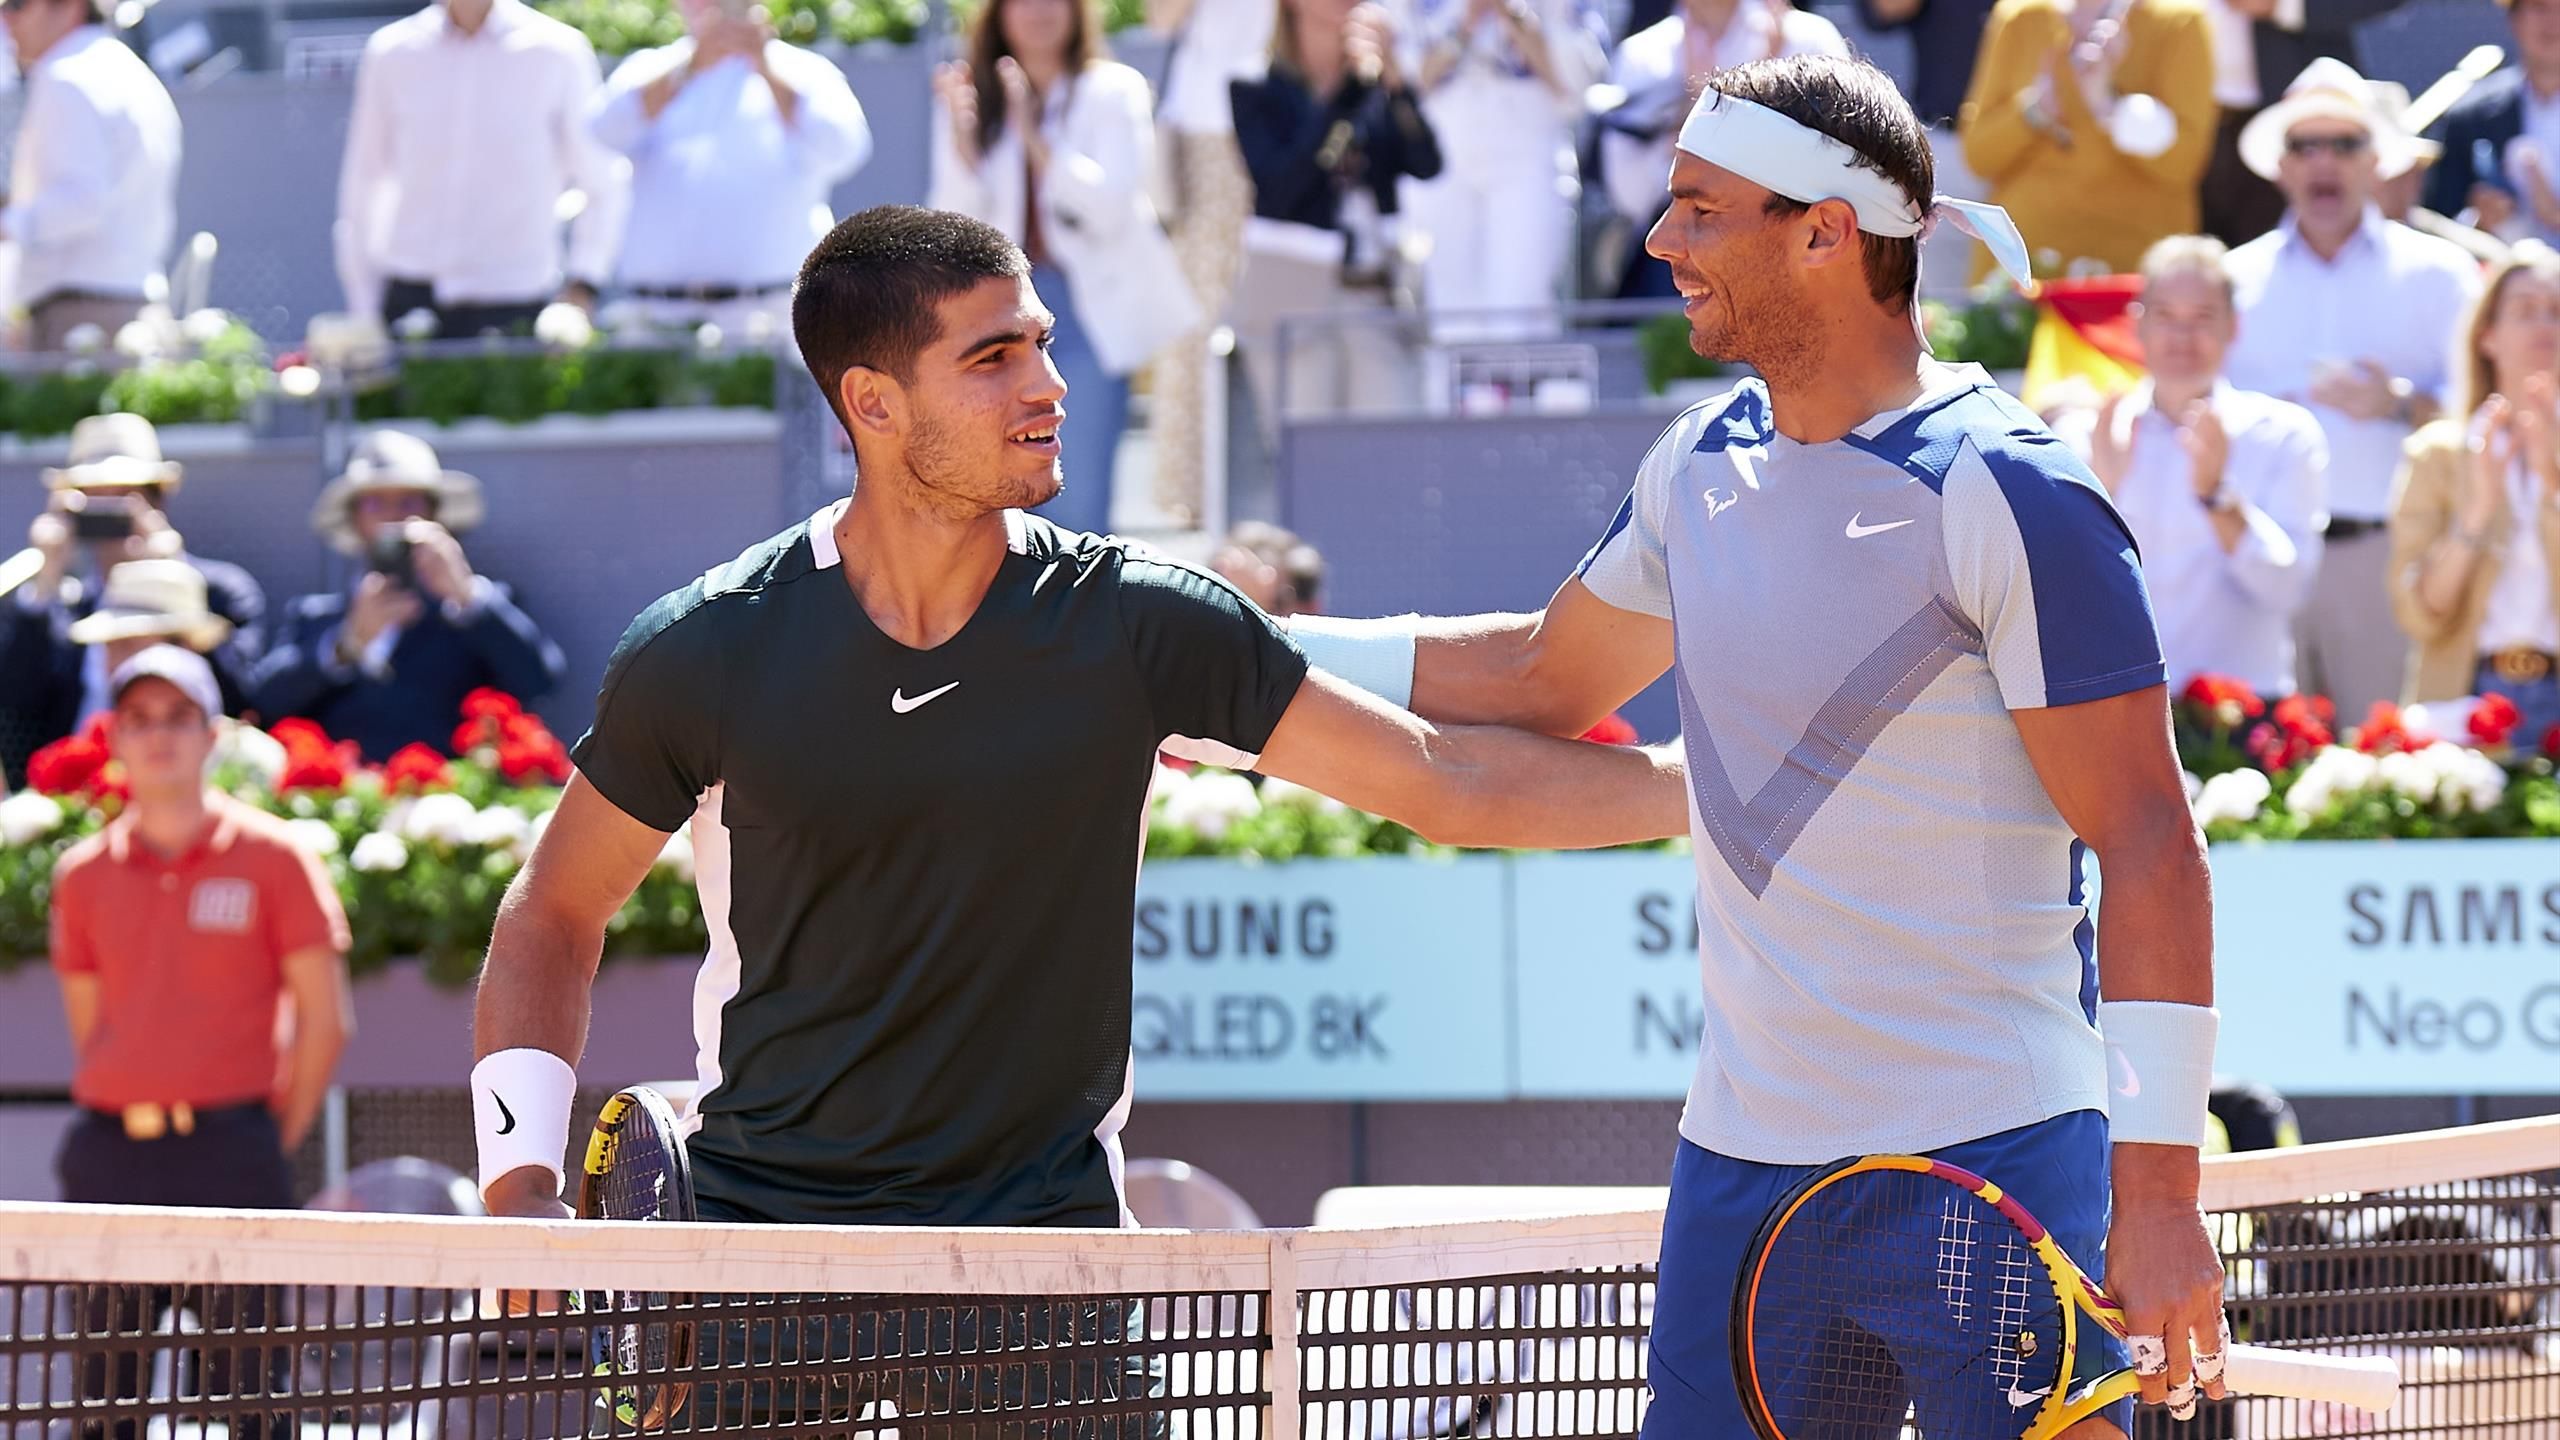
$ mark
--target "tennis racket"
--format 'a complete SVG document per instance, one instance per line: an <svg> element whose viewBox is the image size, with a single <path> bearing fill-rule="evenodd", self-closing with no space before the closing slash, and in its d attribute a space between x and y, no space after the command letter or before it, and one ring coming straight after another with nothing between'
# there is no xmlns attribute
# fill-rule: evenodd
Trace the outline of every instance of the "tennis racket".
<svg viewBox="0 0 2560 1440"><path fill-rule="evenodd" d="M1923 1434L1974 1439L2049 1440L2077 1422L2139 1391L2129 1367L2072 1386L2079 1343L2089 1324L2123 1337L2124 1313L2021 1205L1996 1185L1951 1164L1915 1156L1871 1156L1836 1162L1803 1181L1774 1207L1755 1237L1736 1288L1730 1335L1734 1372L1745 1412L1760 1440L1841 1440L1899 1434L1906 1406L1915 1408ZM2306 1398L2383 1411L2395 1400L2399 1374L2389 1358L2331 1356L2232 1344L2223 1380L2229 1393Z"/></svg>
<svg viewBox="0 0 2560 1440"><path fill-rule="evenodd" d="M580 1179L577 1214L580 1218L622 1221L689 1221L698 1218L689 1165L675 1112L664 1096L644 1086L617 1091L602 1107L588 1145ZM690 1382L665 1378L694 1364L695 1326L666 1318L679 1298L662 1292L606 1291L587 1293L584 1308L591 1314L659 1317L619 1322L606 1319L589 1330L591 1373L619 1380L605 1394L618 1421L645 1431L661 1428L684 1408L691 1391Z"/></svg>

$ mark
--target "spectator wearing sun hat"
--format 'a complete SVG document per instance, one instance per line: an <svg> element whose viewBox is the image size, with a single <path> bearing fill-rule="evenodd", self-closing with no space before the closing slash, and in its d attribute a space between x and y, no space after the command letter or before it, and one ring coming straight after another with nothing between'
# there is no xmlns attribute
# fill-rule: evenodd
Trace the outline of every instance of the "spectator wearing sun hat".
<svg viewBox="0 0 2560 1440"><path fill-rule="evenodd" d="M2279 228L2233 251L2228 260L2240 321L2224 372L2232 384L2310 407L2327 440L2329 514L2319 575L2297 622L2298 688L2333 699L2341 716L2360 716L2375 702L2399 695L2408 648L2390 605L2388 516L2404 443L2439 412L2449 381L2456 326L2481 289L2480 267L2464 249L2386 218L2376 204L2382 180L2418 162L2418 146L2351 66L2325 57L2308 66L2280 100L2248 123L2240 138L2241 158L2285 193L2289 210Z"/></svg>
<svg viewBox="0 0 2560 1440"><path fill-rule="evenodd" d="M276 644L258 668L251 692L265 718L306 717L378 762L411 742L449 751L465 694L486 686L528 701L552 689L566 668L560 650L513 601L506 587L474 571L456 535L477 526L486 509L477 479L445 468L425 440L387 428L363 435L346 470L324 489L313 511L313 528L340 552L364 559L365 569L347 592L302 596L290 604Z"/></svg>
<svg viewBox="0 0 2560 1440"><path fill-rule="evenodd" d="M71 635L72 627L99 607L118 571L142 561L180 561L197 573L204 611L228 624L230 634L211 649L234 702L259 654L265 611L264 591L247 572L232 564L190 554L164 509L183 481L183 468L163 456L153 425L136 414L85 417L74 427L65 464L42 472L50 501L29 527L27 548L39 557L38 570L13 591L0 591L0 767L17 784L33 751L70 733L81 720L106 708L108 666Z"/></svg>

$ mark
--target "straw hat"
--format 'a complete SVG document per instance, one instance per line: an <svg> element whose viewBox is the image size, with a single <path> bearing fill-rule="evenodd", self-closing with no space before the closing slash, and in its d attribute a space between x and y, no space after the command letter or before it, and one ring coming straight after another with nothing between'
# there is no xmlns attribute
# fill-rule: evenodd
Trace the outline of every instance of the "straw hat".
<svg viewBox="0 0 2560 1440"><path fill-rule="evenodd" d="M396 430L376 429L361 436L345 471L325 487L314 507L312 527L340 551L352 555L363 554L363 541L354 528L352 512L357 496L387 491L424 492L436 498L436 522L457 534L476 526L486 513L480 483L474 476L445 469L431 446L422 439Z"/></svg>
<svg viewBox="0 0 2560 1440"><path fill-rule="evenodd" d="M2367 82L2377 105L2395 127L2408 137L2408 151L2405 164L2400 169L2382 168L2381 179L2394 179L2411 168L2432 164L2442 157L2443 147L2439 142L2415 134L2405 121L2413 100L2406 86L2396 81L2375 80Z"/></svg>
<svg viewBox="0 0 2560 1440"><path fill-rule="evenodd" d="M90 645L137 638L165 638L203 653L227 640L233 623L209 611L206 580L195 567L181 560L133 560L116 566L108 573L98 608L71 625L67 634L75 644Z"/></svg>
<svg viewBox="0 0 2560 1440"><path fill-rule="evenodd" d="M129 412L81 418L75 425L70 438L67 464L43 471L43 484L55 490L102 486L158 486L174 491L180 483L182 467L163 458L155 428L146 418Z"/></svg>
<svg viewBox="0 0 2560 1440"><path fill-rule="evenodd" d="M2365 80L2348 63L2327 56L2312 61L2287 89L2283 98L2250 120L2241 133L2238 148L2241 159L2250 171L2269 181L2277 179L2287 136L2295 125L2311 119L2334 119L2362 128L2370 136L2381 175L2398 175L2414 164L2413 139L2379 103Z"/></svg>

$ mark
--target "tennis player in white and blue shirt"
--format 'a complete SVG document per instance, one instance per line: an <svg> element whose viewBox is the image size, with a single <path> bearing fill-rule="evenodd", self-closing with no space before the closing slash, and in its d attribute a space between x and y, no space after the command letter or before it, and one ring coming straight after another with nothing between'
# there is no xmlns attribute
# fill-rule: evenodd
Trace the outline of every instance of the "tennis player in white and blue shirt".
<svg viewBox="0 0 2560 1440"><path fill-rule="evenodd" d="M2213 1043L2209 881L2170 738L2162 656L2133 541L2094 477L2038 420L1976 370L1930 360L1914 327L1918 235L1938 217L1964 224L2022 273L2025 246L1998 211L1933 199L1926 133L1886 77L1855 60L1797 56L1716 74L1682 131L1668 211L1648 245L1674 269L1700 353L1750 365L1759 377L1683 414L1655 444L1606 534L1538 616L1291 622L1314 662L1438 718L1506 721L1572 734L1669 670L1677 690L1691 785L1706 1023L1673 1171L1651 1356L1647 1440L1721 1440L1749 1434L1728 1355L1728 1316L1742 1255L1769 1207L1820 1164L1861 1153L1931 1153L1992 1179L2019 1198L2126 1307L2145 1399L2191 1415L2198 1392L2220 1394L2221 1268L2196 1206ZM1909 1407L1929 1434L1987 1435L1945 1383L1952 1363L1886 1325L1856 1339L1881 1349L1876 1390L1823 1415L1823 1434L1898 1436ZM2084 1335L2082 1377L2125 1365L2126 1346ZM2096 1437L2130 1429L2129 1403L2067 1432ZM2108 877L2103 924L2084 902L2093 851Z"/></svg>

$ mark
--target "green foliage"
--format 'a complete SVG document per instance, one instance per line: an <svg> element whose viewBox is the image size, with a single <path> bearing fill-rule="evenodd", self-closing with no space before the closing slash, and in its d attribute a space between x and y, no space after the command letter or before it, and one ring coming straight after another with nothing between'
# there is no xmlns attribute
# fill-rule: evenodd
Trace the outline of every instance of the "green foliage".
<svg viewBox="0 0 2560 1440"><path fill-rule="evenodd" d="M1658 396L1680 380L1713 378L1725 373L1723 365L1696 355L1690 344L1690 326L1684 313L1672 312L1648 318L1638 330L1637 341L1649 392Z"/></svg>
<svg viewBox="0 0 2560 1440"><path fill-rule="evenodd" d="M518 424L555 412L594 415L692 405L771 409L776 365L771 351L760 348L729 350L600 344L579 349L540 352L492 351L488 353L420 355L403 359L396 378L357 397L357 417L368 422L421 418L440 425L478 416Z"/></svg>
<svg viewBox="0 0 2560 1440"><path fill-rule="evenodd" d="M902 45L913 43L927 21L924 0L764 0L769 18L779 39L804 47L826 43L856 45L879 42ZM538 8L581 31L603 56L616 56L672 43L686 34L682 19L671 0L539 0Z"/></svg>
<svg viewBox="0 0 2560 1440"><path fill-rule="evenodd" d="M1922 302L1923 327L1934 355L1943 362L1975 364L1996 372L2024 369L2036 318L2033 304L2012 289L2003 288L1984 295L1959 308L1935 301Z"/></svg>
<svg viewBox="0 0 2560 1440"><path fill-rule="evenodd" d="M159 425L236 422L274 380L260 339L245 324L219 316L204 339L183 354L126 365L111 356L47 372L0 375L0 430L25 438L65 434L82 418L112 411L132 411Z"/></svg>

